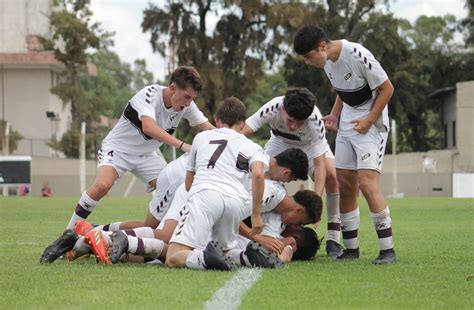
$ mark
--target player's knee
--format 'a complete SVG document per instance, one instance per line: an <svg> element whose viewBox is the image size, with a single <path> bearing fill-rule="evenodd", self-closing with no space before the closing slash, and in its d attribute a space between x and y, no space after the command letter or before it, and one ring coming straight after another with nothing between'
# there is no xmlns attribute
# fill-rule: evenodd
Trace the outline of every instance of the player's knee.
<svg viewBox="0 0 474 310"><path fill-rule="evenodd" d="M165 262L165 266L171 268L175 268L179 267L179 260L177 256L178 255L167 255Z"/></svg>
<svg viewBox="0 0 474 310"><path fill-rule="evenodd" d="M113 184L114 183L112 183L105 181L96 181L93 186L94 190L102 195L104 195L109 191Z"/></svg>
<svg viewBox="0 0 474 310"><path fill-rule="evenodd" d="M328 171L326 175L325 186L328 191L329 189L331 193L332 192L338 191L339 184L337 178L336 174L329 171Z"/></svg>
<svg viewBox="0 0 474 310"><path fill-rule="evenodd" d="M363 178L359 180L359 185L360 189L365 196L369 195L373 194L372 193L377 191L377 184L370 179L366 178Z"/></svg>

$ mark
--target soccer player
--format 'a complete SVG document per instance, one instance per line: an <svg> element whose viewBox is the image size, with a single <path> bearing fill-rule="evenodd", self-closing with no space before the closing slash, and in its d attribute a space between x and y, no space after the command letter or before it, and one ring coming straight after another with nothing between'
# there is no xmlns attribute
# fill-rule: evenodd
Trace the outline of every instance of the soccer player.
<svg viewBox="0 0 474 310"><path fill-rule="evenodd" d="M84 192L78 202L67 228L72 228L77 220L86 219L96 207L100 199L106 195L116 180L129 170L139 177L147 186L150 191L156 188L156 179L166 163L164 159L156 154L156 150L164 143L186 152L190 151L190 146L172 135L179 123L181 118L187 119L191 126L196 126L203 130L214 128L193 101L198 95L202 88L200 75L193 67L179 67L171 74L169 86L151 85L144 88L132 97L125 108L122 117L102 142L102 146L98 153L98 165L96 179L93 185Z"/></svg>
<svg viewBox="0 0 474 310"><path fill-rule="evenodd" d="M240 133L244 126L246 114L245 107L241 101L231 96L218 104L215 120L218 129L202 132L196 135L194 139L188 165L185 186L190 195L183 211L180 221L171 239L166 259L166 266L175 268L184 267L196 269L208 269L231 270L235 268L231 260L223 256L223 248L227 248L229 243L237 236L239 226L248 197L248 193L244 185L250 172L252 180L252 234L259 234L262 229L261 207L264 188L264 178L263 149ZM281 267L282 263L276 256L266 250L257 243L253 241L246 251L249 260L255 265L260 265L265 261L267 267Z"/></svg>
<svg viewBox="0 0 474 310"><path fill-rule="evenodd" d="M379 180L389 127L388 112L387 105L394 91L393 86L382 67L369 50L359 44L343 40L330 40L322 29L316 26L309 25L301 28L296 34L294 40L294 49L296 53L303 56L306 64L325 70L326 74L337 93L335 103L330 114L324 118L327 129L337 130L335 163L341 194L340 202L343 239L346 250L337 259L355 259L359 257L358 229L360 220L357 196L360 189L368 203L374 225L379 239L380 254L373 262L378 265L396 262L392 233L391 219L388 205L379 187Z"/></svg>
<svg viewBox="0 0 474 310"><path fill-rule="evenodd" d="M328 256L334 258L342 254L342 249L339 243L340 236L339 191L334 164L334 157L325 137L325 129L321 114L316 105L316 100L313 94L305 88L295 88L287 91L285 95L274 98L262 106L259 110L246 120L246 125L243 132L246 136L251 135L265 124L269 124L271 128L271 137L265 146L265 151L272 156L288 148L293 147L302 149L308 156L316 193L321 196L325 186L327 195L327 234L326 251Z"/></svg>

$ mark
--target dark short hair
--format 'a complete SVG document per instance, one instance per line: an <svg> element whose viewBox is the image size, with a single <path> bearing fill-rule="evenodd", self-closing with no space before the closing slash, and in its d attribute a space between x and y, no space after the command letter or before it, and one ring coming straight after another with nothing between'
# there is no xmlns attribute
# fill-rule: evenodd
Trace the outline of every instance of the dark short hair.
<svg viewBox="0 0 474 310"><path fill-rule="evenodd" d="M321 242L318 238L317 233L312 229L308 227L301 227L302 230L298 229L298 234L300 234L300 240L297 240L297 249L293 255L292 260L308 260L313 259L320 247Z"/></svg>
<svg viewBox="0 0 474 310"><path fill-rule="evenodd" d="M316 104L316 99L314 95L306 88L292 88L287 91L284 98L283 102L286 113L291 117L299 121L303 121L307 119L313 111Z"/></svg>
<svg viewBox="0 0 474 310"><path fill-rule="evenodd" d="M246 118L246 109L244 104L238 98L234 97L229 97L219 102L215 115L216 119L219 119L223 123L229 126L232 126L241 122L244 122Z"/></svg>
<svg viewBox="0 0 474 310"><path fill-rule="evenodd" d="M199 93L202 91L202 84L201 80L200 75L197 70L193 67L187 66L181 66L176 68L171 75L170 80L170 84L173 83L180 89L186 89L190 88Z"/></svg>
<svg viewBox="0 0 474 310"><path fill-rule="evenodd" d="M310 190L300 190L293 195L294 200L299 204L303 206L307 215L311 219L311 223L315 223L321 220L322 208L323 205L321 197L317 195L314 191Z"/></svg>
<svg viewBox="0 0 474 310"><path fill-rule="evenodd" d="M308 158L305 152L300 149L296 148L289 148L275 156L274 157L277 163L277 165L291 170L293 177L299 180L307 180L308 176Z"/></svg>
<svg viewBox="0 0 474 310"><path fill-rule="evenodd" d="M321 42L330 42L330 41L323 29L317 26L311 25L306 25L301 28L296 32L293 43L294 51L300 55L304 55L314 49L318 49Z"/></svg>

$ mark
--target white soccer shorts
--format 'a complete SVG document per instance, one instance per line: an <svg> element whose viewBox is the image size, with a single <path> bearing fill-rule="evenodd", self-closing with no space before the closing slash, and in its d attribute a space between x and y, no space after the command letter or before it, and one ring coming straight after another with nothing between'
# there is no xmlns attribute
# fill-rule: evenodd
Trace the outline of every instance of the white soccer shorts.
<svg viewBox="0 0 474 310"><path fill-rule="evenodd" d="M239 226L242 216L242 204L239 200L224 195L219 192L212 190L203 190L191 195L190 196L186 205L181 211L181 217L179 222L170 241L176 243L183 244L195 249L204 249L207 244L210 240L218 241L227 250L239 233Z"/></svg>
<svg viewBox="0 0 474 310"><path fill-rule="evenodd" d="M156 154L148 155L138 155L119 152L109 149L100 149L98 152L98 161L97 168L104 166L112 166L117 172L119 179L125 172L129 171L136 175L147 186L149 182L156 179L167 163L164 159Z"/></svg>
<svg viewBox="0 0 474 310"><path fill-rule="evenodd" d="M340 169L355 170L364 169L375 170L381 173L388 133L386 132L369 132L365 134L358 134L350 136L343 136L337 135L336 142L336 146L335 167Z"/></svg>
<svg viewBox="0 0 474 310"><path fill-rule="evenodd" d="M164 198L160 199L161 197L167 197L165 192L165 196L161 194L155 194L158 192L160 192L161 186L159 185L149 206L149 211L160 223L157 229L163 229L165 220L175 220L178 222L180 219L180 211L183 209L187 202L189 194L185 188L185 184L183 183L176 189L169 189L170 194L169 199L165 202Z"/></svg>

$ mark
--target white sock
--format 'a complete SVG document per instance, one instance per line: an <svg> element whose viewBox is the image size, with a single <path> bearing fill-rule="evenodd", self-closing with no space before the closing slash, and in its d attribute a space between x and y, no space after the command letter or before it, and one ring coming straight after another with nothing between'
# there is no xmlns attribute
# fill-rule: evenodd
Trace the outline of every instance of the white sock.
<svg viewBox="0 0 474 310"><path fill-rule="evenodd" d="M385 209L378 213L370 213L377 233L380 247L381 250L393 249L394 245L392 234L392 228L389 208L388 205Z"/></svg>
<svg viewBox="0 0 474 310"><path fill-rule="evenodd" d="M153 238L143 238L144 248L144 253L141 255L148 257L154 258L158 258L161 254L164 247L164 242L161 240Z"/></svg>
<svg viewBox="0 0 474 310"><path fill-rule="evenodd" d="M205 269L204 259L203 252L202 250L194 249L195 250L191 251L187 257L186 262L186 267L193 269Z"/></svg>
<svg viewBox="0 0 474 310"><path fill-rule="evenodd" d="M341 231L340 227L341 223L339 207L339 203L340 193L332 193L326 195L327 215L327 230L326 239L334 241L339 243Z"/></svg>
<svg viewBox="0 0 474 310"><path fill-rule="evenodd" d="M134 232L135 236L135 237L142 238L154 238L155 236L154 229L149 227L138 227L140 228L128 229L124 230L126 231L127 235L132 235L132 237ZM131 231L133 231L133 233L128 233Z"/></svg>
<svg viewBox="0 0 474 310"><path fill-rule="evenodd" d="M128 241L128 252L131 253L136 253L138 248L138 238L133 236L128 235L127 237Z"/></svg>
<svg viewBox="0 0 474 310"><path fill-rule="evenodd" d="M343 238L344 244L347 249L355 249L359 248L358 233L360 222L360 217L359 208L358 208L348 213L340 214L341 220L341 227Z"/></svg>
<svg viewBox="0 0 474 310"><path fill-rule="evenodd" d="M89 253L91 252L90 248L85 241L85 237L81 236L80 236L76 242L72 250L75 254L77 256Z"/></svg>
<svg viewBox="0 0 474 310"><path fill-rule="evenodd" d="M106 230L111 231L116 231L120 230L120 226L122 222L113 222L108 225L108 229Z"/></svg>
<svg viewBox="0 0 474 310"><path fill-rule="evenodd" d="M96 207L98 203L99 202L94 200L85 192L83 192L77 204L74 212L66 228L68 229L72 229L74 227L74 223L78 220L83 220L87 218L90 214Z"/></svg>

